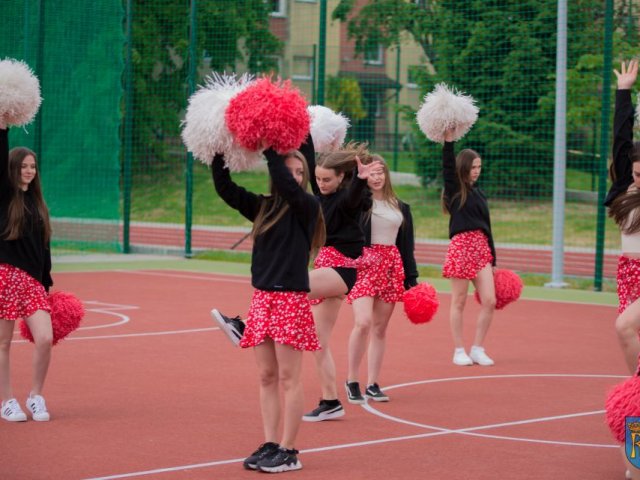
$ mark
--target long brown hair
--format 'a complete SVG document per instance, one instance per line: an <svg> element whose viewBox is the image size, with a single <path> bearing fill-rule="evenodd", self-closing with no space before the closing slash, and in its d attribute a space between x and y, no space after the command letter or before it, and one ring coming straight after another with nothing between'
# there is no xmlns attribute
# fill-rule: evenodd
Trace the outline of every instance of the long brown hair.
<svg viewBox="0 0 640 480"><path fill-rule="evenodd" d="M400 206L399 200L392 186L391 179L391 175L388 166L383 157L377 154L372 154L362 163L367 164L371 163L376 160L380 162L382 166L385 177L385 182L382 189L383 200L402 213ZM373 203L372 201L372 205L365 214L367 218L370 218L372 213ZM404 223L404 215L403 217L403 225Z"/></svg>
<svg viewBox="0 0 640 480"><path fill-rule="evenodd" d="M8 173L9 182L11 186L12 190L11 200L8 207L8 218L7 225L1 236L6 240L16 240L22 236L25 225L25 220L27 213L27 207L25 203L24 194L21 188L21 175L22 163L27 156L32 156L36 162L37 167L37 158L34 152L25 147L16 147L9 152ZM32 193L35 203L38 216L41 222L44 235L43 239L47 244L51 237L51 227L48 209L42 193L39 171L37 168L36 174L28 186L28 190Z"/></svg>
<svg viewBox="0 0 640 480"><path fill-rule="evenodd" d="M363 163L367 163L367 160L371 155L368 150L366 143L349 142L348 144L335 151L329 152L324 152L318 155L316 162L316 166L327 169L332 169L336 175L344 174L344 179L338 188L344 188L353 175L353 171L357 164L355 158L358 157ZM313 175L316 172L309 172Z"/></svg>
<svg viewBox="0 0 640 480"><path fill-rule="evenodd" d="M470 175L473 165L473 161L481 156L477 152L471 149L464 149L456 156L456 171L458 184L460 188L458 192L449 200L449 204L444 197L444 191L441 199L442 201L443 211L446 213L450 213L449 206L455 198L460 198L459 209L461 209L465 204L472 187L470 179Z"/></svg>
<svg viewBox="0 0 640 480"><path fill-rule="evenodd" d="M270 180L270 195L265 197L265 201L261 203L259 211L254 220L251 235L252 239L266 232L271 228L283 217L290 207L282 198L275 187L272 180ZM311 242L311 251L316 251L324 245L326 237L324 218L322 214L322 210L319 207L319 212ZM302 154L297 150L293 150L284 155L284 159L292 157L299 159L303 167L303 176L301 186L303 190L307 191L309 180L309 172L306 160Z"/></svg>

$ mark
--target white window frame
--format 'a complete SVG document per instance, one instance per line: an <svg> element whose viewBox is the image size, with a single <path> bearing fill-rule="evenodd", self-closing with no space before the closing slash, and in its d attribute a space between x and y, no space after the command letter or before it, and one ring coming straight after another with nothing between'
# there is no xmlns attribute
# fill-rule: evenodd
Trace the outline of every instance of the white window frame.
<svg viewBox="0 0 640 480"><path fill-rule="evenodd" d="M314 62L314 58L311 56L297 55L293 55L293 65L291 78L297 80L302 80L313 81L315 74L314 69L315 65ZM306 75L296 74L293 73L293 69L294 71L296 66L296 61L308 61L308 70Z"/></svg>
<svg viewBox="0 0 640 480"><path fill-rule="evenodd" d="M364 61L365 64L372 65L383 65L384 53L383 46L380 44L378 44L377 49L377 58L374 59L370 58L366 58L369 53L368 51L365 51L364 56L365 56Z"/></svg>
<svg viewBox="0 0 640 480"><path fill-rule="evenodd" d="M278 9L271 12L270 11L270 16L275 17L286 17L287 13L286 8L286 0L277 0L278 4Z"/></svg>

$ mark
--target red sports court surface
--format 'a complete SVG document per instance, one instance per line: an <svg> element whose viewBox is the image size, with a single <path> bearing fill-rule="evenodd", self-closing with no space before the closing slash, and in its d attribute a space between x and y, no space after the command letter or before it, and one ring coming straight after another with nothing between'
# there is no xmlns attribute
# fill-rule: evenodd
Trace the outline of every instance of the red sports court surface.
<svg viewBox="0 0 640 480"><path fill-rule="evenodd" d="M497 313L485 347L497 363L494 367L458 367L451 363L452 349L447 317L450 296L440 293L441 308L431 324L416 326L405 319L399 304L392 317L381 383L392 399L388 404L348 405L340 388L347 415L333 422L302 423L297 446L304 469L281 475L299 479L532 479L595 480L625 478L620 453L605 424L603 410L606 391L624 378L625 370L613 330L615 307L523 300ZM242 470L241 461L263 441L253 352L234 348L211 320L209 312L215 306L227 314L246 313L252 291L248 277L169 270L119 271L56 274L56 288L77 293L88 310L82 328L56 346L45 392L52 419L49 423L0 423L0 436L5 446L0 452L0 478L4 480L127 478L162 479L243 479L265 474ZM29 390L31 347L17 336L12 355L13 392L22 403ZM352 322L350 306L343 305L332 342L340 383L346 378L346 341ZM312 355L305 354L303 377L307 410L316 406L319 394ZM470 296L465 334L471 343L477 306Z"/></svg>

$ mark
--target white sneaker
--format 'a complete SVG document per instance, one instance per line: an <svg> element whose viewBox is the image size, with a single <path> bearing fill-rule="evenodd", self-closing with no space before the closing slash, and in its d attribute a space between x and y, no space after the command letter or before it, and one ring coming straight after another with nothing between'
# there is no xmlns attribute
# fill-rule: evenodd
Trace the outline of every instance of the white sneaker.
<svg viewBox="0 0 640 480"><path fill-rule="evenodd" d="M494 365L494 361L486 354L484 348L479 346L472 346L469 356L473 362L482 366L490 366Z"/></svg>
<svg viewBox="0 0 640 480"><path fill-rule="evenodd" d="M27 417L26 415L15 398L2 402L1 409L1 418L13 422L17 422L26 421Z"/></svg>
<svg viewBox="0 0 640 480"><path fill-rule="evenodd" d="M38 421L50 421L50 416L47 410L44 398L40 395L34 395L29 397L26 401L26 406L31 413L33 420Z"/></svg>
<svg viewBox="0 0 640 480"><path fill-rule="evenodd" d="M468 366L473 365L473 360L468 356L463 348L457 348L454 350L453 363L460 366Z"/></svg>

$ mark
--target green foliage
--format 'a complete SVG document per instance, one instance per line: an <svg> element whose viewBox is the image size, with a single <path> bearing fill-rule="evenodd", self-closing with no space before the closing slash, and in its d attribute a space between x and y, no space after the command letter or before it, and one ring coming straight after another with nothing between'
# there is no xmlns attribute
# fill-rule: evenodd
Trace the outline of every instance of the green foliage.
<svg viewBox="0 0 640 480"><path fill-rule="evenodd" d="M182 0L134 0L133 19L133 53L134 75L133 108L134 124L133 141L137 148L135 158L137 171L144 171L147 164L168 161L169 145L166 139L178 136L181 113L186 106L189 47L189 3ZM242 2L231 0L201 0L198 4L197 16L195 57L202 59L199 69L221 71L235 71L239 62L244 62L253 73L275 71L276 61L272 56L280 51L281 43L269 30L269 5L261 0L249 0Z"/></svg>
<svg viewBox="0 0 640 480"><path fill-rule="evenodd" d="M346 76L343 77L327 76L327 105L335 111L341 112L353 121L361 120L367 116L366 110L364 109L362 92L359 83L354 77Z"/></svg>

